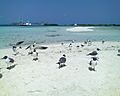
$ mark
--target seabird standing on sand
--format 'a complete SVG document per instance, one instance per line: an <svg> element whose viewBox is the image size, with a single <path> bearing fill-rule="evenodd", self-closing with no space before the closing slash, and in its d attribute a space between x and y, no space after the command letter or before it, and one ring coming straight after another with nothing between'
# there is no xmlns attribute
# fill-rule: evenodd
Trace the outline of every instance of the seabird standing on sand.
<svg viewBox="0 0 120 96"><path fill-rule="evenodd" d="M87 43L88 41L88 46L91 46L92 45L92 41L88 40Z"/></svg>
<svg viewBox="0 0 120 96"><path fill-rule="evenodd" d="M10 67L11 65L12 64L16 61L14 59L7 56L5 56L2 58L0 59L5 59L6 64L7 62L7 67Z"/></svg>
<svg viewBox="0 0 120 96"><path fill-rule="evenodd" d="M74 41L76 40L72 40L72 43L76 42Z"/></svg>
<svg viewBox="0 0 120 96"><path fill-rule="evenodd" d="M12 47L13 52L16 52L16 48L17 48L14 44Z"/></svg>
<svg viewBox="0 0 120 96"><path fill-rule="evenodd" d="M96 56L98 54L97 51L94 51L88 54L86 55Z"/></svg>
<svg viewBox="0 0 120 96"><path fill-rule="evenodd" d="M70 42L69 47L72 47L72 43L71 44Z"/></svg>
<svg viewBox="0 0 120 96"><path fill-rule="evenodd" d="M68 45L70 52L72 49L72 43L70 43L69 46Z"/></svg>
<svg viewBox="0 0 120 96"><path fill-rule="evenodd" d="M38 51L37 53L35 48L33 51L33 54L31 54L35 57L33 59L34 61L38 60Z"/></svg>
<svg viewBox="0 0 120 96"><path fill-rule="evenodd" d="M98 58L96 57L92 57L92 59L89 63L90 67L89 68L90 71L96 71L95 68L97 64Z"/></svg>
<svg viewBox="0 0 120 96"><path fill-rule="evenodd" d="M120 53L120 49L118 49L119 54Z"/></svg>
<svg viewBox="0 0 120 96"><path fill-rule="evenodd" d="M18 49L22 49L22 47L18 45L22 45L20 44L24 43L24 41L20 41L18 42L12 46L12 49L15 54L13 55L15 55L19 54Z"/></svg>
<svg viewBox="0 0 120 96"><path fill-rule="evenodd" d="M66 62L66 55L64 53L63 56L58 60L60 61L55 64L59 64L59 68L66 66L65 64Z"/></svg>
<svg viewBox="0 0 120 96"><path fill-rule="evenodd" d="M103 40L102 43L103 44L106 42Z"/></svg>
<svg viewBox="0 0 120 96"><path fill-rule="evenodd" d="M118 49L118 53L117 56L120 56L120 49Z"/></svg>
<svg viewBox="0 0 120 96"><path fill-rule="evenodd" d="M87 44L89 42L85 41L84 40L84 44Z"/></svg>
<svg viewBox="0 0 120 96"><path fill-rule="evenodd" d="M83 43L82 45L81 43L81 47L84 47Z"/></svg>
<svg viewBox="0 0 120 96"><path fill-rule="evenodd" d="M61 44L62 45L64 45L63 41Z"/></svg>
<svg viewBox="0 0 120 96"><path fill-rule="evenodd" d="M37 44L34 40L33 47L33 48L36 47L36 43Z"/></svg>

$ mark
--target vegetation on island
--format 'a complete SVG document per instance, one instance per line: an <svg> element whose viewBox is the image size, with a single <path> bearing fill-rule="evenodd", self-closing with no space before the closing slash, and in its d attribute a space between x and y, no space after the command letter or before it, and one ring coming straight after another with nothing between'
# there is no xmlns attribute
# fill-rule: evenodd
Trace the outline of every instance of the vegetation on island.
<svg viewBox="0 0 120 96"><path fill-rule="evenodd" d="M46 23L31 23L31 25L29 25L30 26L120 26L120 24L60 24ZM20 23L12 23L10 24L1 24L0 26L22 26ZM28 25L23 25L27 27Z"/></svg>

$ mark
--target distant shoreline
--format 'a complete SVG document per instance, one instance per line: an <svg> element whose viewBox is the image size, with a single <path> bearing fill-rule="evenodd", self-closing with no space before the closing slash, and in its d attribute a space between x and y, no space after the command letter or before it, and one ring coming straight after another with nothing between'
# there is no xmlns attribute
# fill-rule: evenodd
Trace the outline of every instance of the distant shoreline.
<svg viewBox="0 0 120 96"><path fill-rule="evenodd" d="M31 25L27 25L22 27L34 26L32 27L37 26L39 27L40 26L109 26L107 27L112 26L120 26L120 24L76 24L78 25L72 24L34 24L34 23ZM0 24L0 28L2 26L20 26L22 25L14 24Z"/></svg>

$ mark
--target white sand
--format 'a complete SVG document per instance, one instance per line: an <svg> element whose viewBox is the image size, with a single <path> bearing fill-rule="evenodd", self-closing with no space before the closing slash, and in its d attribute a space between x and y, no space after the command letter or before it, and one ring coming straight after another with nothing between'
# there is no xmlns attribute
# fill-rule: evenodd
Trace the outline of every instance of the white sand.
<svg viewBox="0 0 120 96"><path fill-rule="evenodd" d="M95 27L84 27L76 26L78 27L74 27L66 29L66 31L73 32L80 32L89 31L93 31L93 28Z"/></svg>
<svg viewBox="0 0 120 96"><path fill-rule="evenodd" d="M61 44L56 45L56 44L47 45L49 49L43 50L38 50L39 54L39 61L32 61L32 56L25 55L28 53L24 50L25 48L22 49L24 56L19 55L15 56L11 55L13 54L12 49L1 49L0 52L0 57L7 55L14 58L17 64L14 68L10 70L6 69L6 65L4 61L5 60L0 60L0 64L1 72L3 76L0 80L0 96L120 96L120 56L117 56L117 50L120 49L120 42L105 42L105 45L100 42L94 42L91 47L86 45L84 48L76 48L76 46L82 44L80 43L73 43L73 46L71 52L68 47L69 43L62 46ZM96 49L98 46L101 50L98 55L99 59L99 60L98 64L96 68L96 72L88 70L88 63L91 59L90 56L86 56L86 54ZM55 63L57 63L59 59L63 54L66 54L67 61L66 64L67 66L60 69L58 69L58 65Z"/></svg>

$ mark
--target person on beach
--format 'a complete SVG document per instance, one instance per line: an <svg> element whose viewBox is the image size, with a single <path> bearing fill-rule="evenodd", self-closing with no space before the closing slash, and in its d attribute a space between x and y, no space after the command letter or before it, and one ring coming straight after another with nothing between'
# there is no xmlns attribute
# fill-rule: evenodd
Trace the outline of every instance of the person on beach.
<svg viewBox="0 0 120 96"><path fill-rule="evenodd" d="M92 59L89 63L90 67L89 68L90 71L96 71L96 69L95 68L98 62L97 63L98 59L97 57L92 57Z"/></svg>

